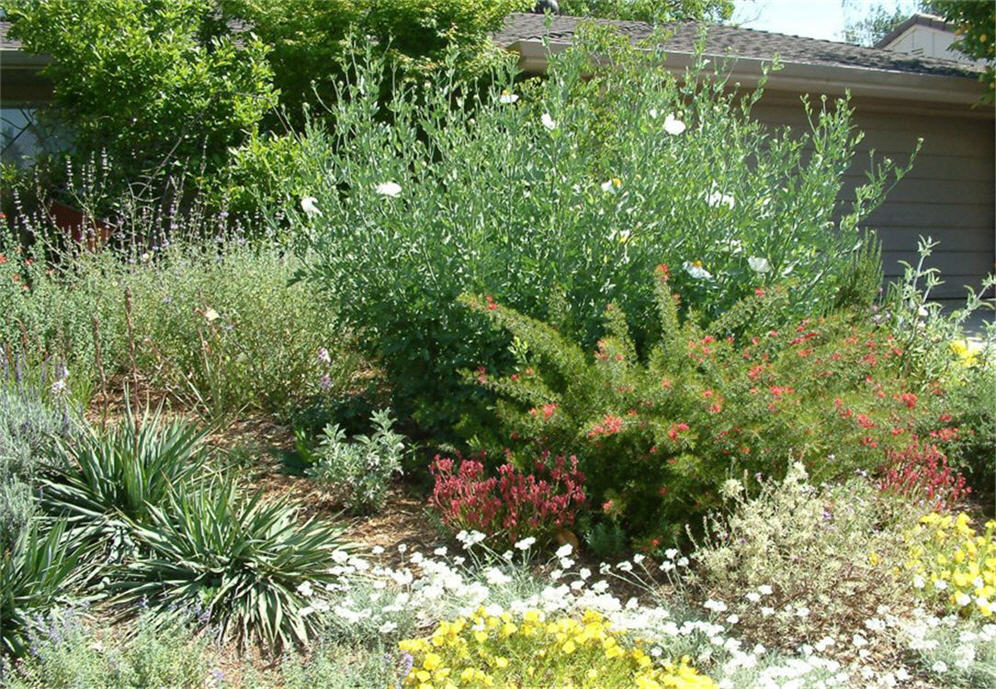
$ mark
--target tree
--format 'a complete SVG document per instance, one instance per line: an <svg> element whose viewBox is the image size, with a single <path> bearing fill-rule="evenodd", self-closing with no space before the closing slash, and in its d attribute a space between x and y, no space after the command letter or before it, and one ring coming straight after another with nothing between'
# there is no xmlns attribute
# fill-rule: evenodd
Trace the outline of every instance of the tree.
<svg viewBox="0 0 996 689"><path fill-rule="evenodd" d="M987 101L992 103L996 89L996 74L993 67L996 62L996 44L993 39L996 32L996 4L989 0L934 0L931 4L937 13L947 21L956 24L955 33L962 37L951 46L972 58L986 61L986 72L979 78L987 84Z"/></svg>
<svg viewBox="0 0 996 689"><path fill-rule="evenodd" d="M7 17L13 21L11 35L23 42L25 50L54 58L44 71L53 83L56 103L72 133L76 151L82 155L108 153L116 164L132 174L169 161L217 163L228 147L235 144L277 103L265 45L248 34L237 39L214 26L212 19L217 7L214 0L7 0Z"/></svg>
<svg viewBox="0 0 996 689"><path fill-rule="evenodd" d="M843 38L845 42L866 46L873 46L909 17L913 11L924 11L929 2L920 1L911 6L896 6L890 10L885 6L880 4L869 6L861 2L858 9L865 12L863 17L846 22L843 32ZM845 12L851 7L853 1L843 0L842 5Z"/></svg>
<svg viewBox="0 0 996 689"><path fill-rule="evenodd" d="M644 21L654 23L685 20L719 21L728 19L732 14L734 7L733 0L558 0L561 12L568 15L615 19Z"/></svg>
<svg viewBox="0 0 996 689"><path fill-rule="evenodd" d="M996 4L991 0L918 0L910 6L900 6L890 11L883 5L872 6L862 18L847 23L844 30L844 41L870 46L875 44L904 21L914 12L918 12L936 15L955 26L955 33L961 37L950 46L969 57L987 62L986 72L979 78L987 83L988 100L992 100L994 89L994 73L993 66L996 61L996 43L993 38L996 33ZM850 5L849 0L841 0L846 11Z"/></svg>
<svg viewBox="0 0 996 689"><path fill-rule="evenodd" d="M372 41L387 48L392 67L397 68L402 78L415 78L437 68L449 54L453 57L462 78L472 78L487 71L494 62L508 56L491 42L490 35L501 27L507 14L532 8L532 0L394 0L387 2L380 0L220 0L224 18L229 25L247 26L270 48L269 59L281 97L281 102L292 117L298 116L302 104L314 100L313 83L317 85L319 96L328 96L327 85L341 74L339 65L350 35Z"/></svg>

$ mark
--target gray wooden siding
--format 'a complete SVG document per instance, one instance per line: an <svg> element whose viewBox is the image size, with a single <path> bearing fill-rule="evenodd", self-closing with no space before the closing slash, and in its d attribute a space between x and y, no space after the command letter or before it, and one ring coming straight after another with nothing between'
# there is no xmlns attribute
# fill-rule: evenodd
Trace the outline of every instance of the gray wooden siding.
<svg viewBox="0 0 996 689"><path fill-rule="evenodd" d="M965 284L977 288L987 273L993 272L996 255L996 177L993 109L982 107L918 112L917 104L876 102L867 105L855 100L854 125L865 133L839 199L842 204L853 200L853 189L864 181L869 151L904 162L913 150L918 137L923 137L923 145L910 173L891 191L883 205L867 218L866 226L876 229L882 241L884 270L888 281L902 274L901 260L915 263L918 236L928 236L940 242L927 265L940 269L944 283L933 296L940 299L965 295ZM806 123L799 99L776 94L763 100L755 109L756 118L771 125L787 125L804 130Z"/></svg>

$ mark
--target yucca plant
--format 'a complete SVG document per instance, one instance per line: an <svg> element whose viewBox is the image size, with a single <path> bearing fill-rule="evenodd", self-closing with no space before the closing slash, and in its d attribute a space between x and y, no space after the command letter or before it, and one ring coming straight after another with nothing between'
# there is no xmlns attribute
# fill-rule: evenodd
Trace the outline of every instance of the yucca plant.
<svg viewBox="0 0 996 689"><path fill-rule="evenodd" d="M66 535L65 521L58 521L45 533L34 524L25 528L9 550L0 553L0 645L0 651L18 657L27 649L26 633L28 622L33 615L48 612L66 593L71 583L82 571L79 552L70 548Z"/></svg>
<svg viewBox="0 0 996 689"><path fill-rule="evenodd" d="M288 645L305 644L315 631L314 606L321 607L329 585L340 580L335 569L349 548L342 538L342 528L335 524L311 519L300 522L297 508L285 500L266 502L260 493L244 497L233 482L222 479L194 492L175 493L167 506L150 506L147 521L131 525L139 556L116 571L112 584L115 601L127 615L146 602L166 618L192 606L204 608L205 616L224 638L232 638L240 645L254 641L276 653Z"/></svg>
<svg viewBox="0 0 996 689"><path fill-rule="evenodd" d="M164 423L160 411L145 414L140 421L130 410L119 426L103 431L88 429L76 443L60 445L69 460L67 468L57 470L42 482L42 501L49 512L65 518L76 535L91 543L107 537L116 545L126 536L126 521L143 523L148 519L150 507L165 505L173 491L194 481L204 470L202 442L205 433L185 423Z"/></svg>

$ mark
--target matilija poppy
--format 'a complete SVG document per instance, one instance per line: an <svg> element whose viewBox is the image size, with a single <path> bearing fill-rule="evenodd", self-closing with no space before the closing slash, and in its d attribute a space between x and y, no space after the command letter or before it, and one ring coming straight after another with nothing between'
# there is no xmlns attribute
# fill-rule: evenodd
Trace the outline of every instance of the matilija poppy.
<svg viewBox="0 0 996 689"><path fill-rule="evenodd" d="M301 205L302 209L309 217L314 216L320 216L323 214L317 205L317 199L312 196L307 196L301 199Z"/></svg>
<svg viewBox="0 0 996 689"><path fill-rule="evenodd" d="M375 190L378 194L391 197L396 197L402 192L402 188L397 182L389 181L376 185Z"/></svg>
<svg viewBox="0 0 996 689"><path fill-rule="evenodd" d="M686 130L686 124L682 121L678 119L672 114L668 114L665 119L663 125L664 129L668 134L675 135L679 135Z"/></svg>
<svg viewBox="0 0 996 689"><path fill-rule="evenodd" d="M693 279L712 279L712 274L702 267L702 263L699 261L692 262L686 261L682 264L684 269Z"/></svg>
<svg viewBox="0 0 996 689"><path fill-rule="evenodd" d="M754 271L758 273L765 273L771 270L770 264L766 258L760 257L752 257L754 256L748 258L748 266Z"/></svg>

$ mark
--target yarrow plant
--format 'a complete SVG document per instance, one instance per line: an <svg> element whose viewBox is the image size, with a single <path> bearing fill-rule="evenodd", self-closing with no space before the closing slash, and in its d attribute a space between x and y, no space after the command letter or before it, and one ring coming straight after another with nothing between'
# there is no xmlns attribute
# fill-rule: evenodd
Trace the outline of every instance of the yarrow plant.
<svg viewBox="0 0 996 689"><path fill-rule="evenodd" d="M506 463L497 468L498 476L486 477L483 462L470 459L456 461L437 455L429 469L435 482L430 504L439 514L444 524L452 530L474 530L514 542L524 537L549 539L556 530L572 527L578 511L585 505L584 475L579 471L576 458L556 457L550 466L548 454L535 463L534 473L524 473L511 464Z"/></svg>

